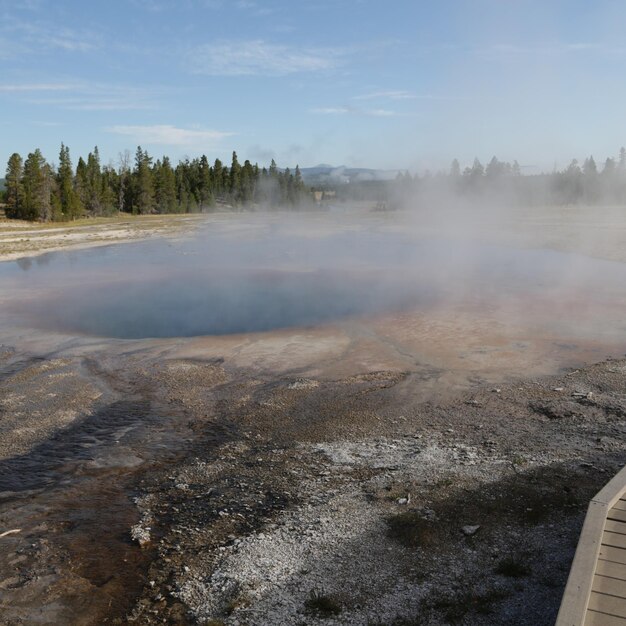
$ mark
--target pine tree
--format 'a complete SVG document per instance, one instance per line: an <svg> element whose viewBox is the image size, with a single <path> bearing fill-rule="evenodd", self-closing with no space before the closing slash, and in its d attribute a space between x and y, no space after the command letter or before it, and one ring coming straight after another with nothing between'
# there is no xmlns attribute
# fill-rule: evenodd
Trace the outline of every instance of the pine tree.
<svg viewBox="0 0 626 626"><path fill-rule="evenodd" d="M254 200L255 186L254 169L249 160L246 160L241 170L241 179L240 188L241 186L240 197L241 201L244 205L248 205Z"/></svg>
<svg viewBox="0 0 626 626"><path fill-rule="evenodd" d="M237 155L235 151L233 151L229 179L229 190L231 201L236 207L238 205L241 198L241 166L238 161Z"/></svg>
<svg viewBox="0 0 626 626"><path fill-rule="evenodd" d="M122 153L120 153L118 158L117 185L117 207L119 211L125 211L132 205L128 198L131 196L132 192L130 181L131 181L130 166L130 152L127 150Z"/></svg>
<svg viewBox="0 0 626 626"><path fill-rule="evenodd" d="M616 188L615 195L617 202L626 203L626 148L622 147L619 154L619 179L616 184Z"/></svg>
<svg viewBox="0 0 626 626"><path fill-rule="evenodd" d="M157 160L154 170L154 186L156 210L160 213L172 213L176 212L178 207L176 189L176 175L172 168L168 157L164 156L162 162Z"/></svg>
<svg viewBox="0 0 626 626"><path fill-rule="evenodd" d="M596 203L599 199L601 195L601 191L599 185L597 165L592 155L583 163L583 184L585 201L590 204Z"/></svg>
<svg viewBox="0 0 626 626"><path fill-rule="evenodd" d="M83 208L78 195L74 187L73 175L73 171L70 157L69 148L61 144L59 159L59 166L56 179L57 187L58 207L55 207L54 214L54 219L67 219L72 220L78 217L82 214Z"/></svg>
<svg viewBox="0 0 626 626"><path fill-rule="evenodd" d="M269 169L269 179L267 187L268 189L268 199L270 206L278 206L284 202L283 193L283 180L276 163L272 158Z"/></svg>
<svg viewBox="0 0 626 626"><path fill-rule="evenodd" d="M221 198L223 193L223 187L222 183L223 179L223 165L220 159L215 159L213 167L213 182L214 194L216 198Z"/></svg>
<svg viewBox="0 0 626 626"><path fill-rule="evenodd" d="M77 164L75 176L75 186L81 205L84 207L88 206L89 198L89 183L87 165L82 156L80 156Z"/></svg>
<svg viewBox="0 0 626 626"><path fill-rule="evenodd" d="M294 176L294 197L296 206L301 205L304 199L305 195L305 186L299 166L300 165L296 165Z"/></svg>
<svg viewBox="0 0 626 626"><path fill-rule="evenodd" d="M108 164L102 168L102 187L101 196L102 214L109 216L114 214L117 210L119 179L116 171L112 164Z"/></svg>
<svg viewBox="0 0 626 626"><path fill-rule="evenodd" d="M454 179L458 179L461 175L460 165L458 160L455 158L452 162L450 168L450 177Z"/></svg>
<svg viewBox="0 0 626 626"><path fill-rule="evenodd" d="M39 149L36 149L34 152L29 154L24 164L23 184L24 190L24 208L22 215L24 219L35 220L39 219L46 220L50 218L51 214L51 188L49 179L50 171Z"/></svg>
<svg viewBox="0 0 626 626"><path fill-rule="evenodd" d="M294 183L293 176L289 168L285 168L283 175L283 195L281 201L282 205L288 204L294 206L295 202L294 193Z"/></svg>
<svg viewBox="0 0 626 626"><path fill-rule="evenodd" d="M464 185L466 188L475 192L483 189L483 181L485 170L478 158L474 158L472 167L465 168L463 173Z"/></svg>
<svg viewBox="0 0 626 626"><path fill-rule="evenodd" d="M17 153L13 153L9 159L7 165L5 182L6 194L6 216L13 219L21 219L25 217L22 213L24 208L24 190L22 182L23 170L23 162L21 156Z"/></svg>
<svg viewBox="0 0 626 626"><path fill-rule="evenodd" d="M498 177L502 175L504 171L504 164L499 161L494 155L491 160L487 166L485 171L485 175L489 178L493 179Z"/></svg>
<svg viewBox="0 0 626 626"><path fill-rule="evenodd" d="M608 157L605 161L605 163L602 171L602 175L606 176L610 176L614 174L616 167L615 160L612 158Z"/></svg>
<svg viewBox="0 0 626 626"><path fill-rule="evenodd" d="M42 190L40 210L40 219L45 222L47 222L54 219L54 208L53 199L56 194L56 188L54 172L51 166L44 160L42 171Z"/></svg>
<svg viewBox="0 0 626 626"><path fill-rule="evenodd" d="M89 152L86 167L86 190L85 207L90 214L96 216L102 214L102 176L99 153L96 145L93 152Z"/></svg>
<svg viewBox="0 0 626 626"><path fill-rule="evenodd" d="M274 159L272 159L271 162L269 169L269 175L274 178L276 178L278 173L278 170L277 165Z"/></svg>
<svg viewBox="0 0 626 626"><path fill-rule="evenodd" d="M206 156L202 155L199 164L199 203L201 211L214 205L213 184L213 178L211 169Z"/></svg>
<svg viewBox="0 0 626 626"><path fill-rule="evenodd" d="M593 156L591 156L587 159L586 159L583 165L583 173L587 176L595 176L597 173L597 167Z"/></svg>
<svg viewBox="0 0 626 626"><path fill-rule="evenodd" d="M478 158L475 158L471 170L471 174L472 178L479 179L483 177L484 173L484 168Z"/></svg>
<svg viewBox="0 0 626 626"><path fill-rule="evenodd" d="M135 182L133 212L141 214L146 214L151 212L154 207L154 193L151 164L151 159L146 152L142 150L139 145L136 152L134 176Z"/></svg>

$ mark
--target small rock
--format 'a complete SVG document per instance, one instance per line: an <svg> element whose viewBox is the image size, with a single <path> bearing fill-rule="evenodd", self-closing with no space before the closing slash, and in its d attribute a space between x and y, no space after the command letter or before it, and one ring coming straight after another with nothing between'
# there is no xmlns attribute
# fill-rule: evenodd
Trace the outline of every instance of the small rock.
<svg viewBox="0 0 626 626"><path fill-rule="evenodd" d="M465 536L471 536L475 535L478 530L480 529L480 525L467 525L461 528L462 531Z"/></svg>
<svg viewBox="0 0 626 626"><path fill-rule="evenodd" d="M142 547L146 545L150 542L150 529L141 525L142 524L136 524L131 529L131 538L135 541Z"/></svg>
<svg viewBox="0 0 626 626"><path fill-rule="evenodd" d="M501 393L501 389L499 388L493 388L492 391L494 393Z"/></svg>
<svg viewBox="0 0 626 626"><path fill-rule="evenodd" d="M552 391L558 392L562 392L564 391L564 387L556 387L552 389L554 390Z"/></svg>
<svg viewBox="0 0 626 626"><path fill-rule="evenodd" d="M430 521L437 521L438 519L436 514L434 510L426 508L420 510L419 513L422 518L427 520Z"/></svg>

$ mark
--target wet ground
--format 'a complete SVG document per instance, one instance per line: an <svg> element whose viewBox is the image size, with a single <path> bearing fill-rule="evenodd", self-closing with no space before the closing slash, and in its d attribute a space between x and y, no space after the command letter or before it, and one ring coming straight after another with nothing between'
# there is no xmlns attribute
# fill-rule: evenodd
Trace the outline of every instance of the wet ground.
<svg viewBox="0 0 626 626"><path fill-rule="evenodd" d="M624 265L571 254L427 239L379 220L333 223L317 217L295 222L274 217L218 221L195 237L40 256L32 262L0 264L0 617L7 624L195 623L264 624L552 623L587 500L624 460L624 362L616 360L577 371L573 369L626 353ZM527 573L516 578L493 572L507 555L524 561ZM482 527L475 539L467 539L459 528L464 522Z"/></svg>

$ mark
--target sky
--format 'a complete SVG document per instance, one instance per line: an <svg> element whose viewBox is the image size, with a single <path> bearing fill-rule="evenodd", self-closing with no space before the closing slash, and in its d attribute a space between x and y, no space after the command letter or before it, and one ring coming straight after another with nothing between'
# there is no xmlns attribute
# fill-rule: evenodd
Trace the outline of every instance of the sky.
<svg viewBox="0 0 626 626"><path fill-rule="evenodd" d="M174 160L202 155L230 162L231 152L264 166L274 157L279 166L340 165L417 171L447 169L453 157L466 166L477 156L484 164L494 155L503 161L517 159L527 172L565 167L572 158L616 156L626 139L626 3L621 0L515 0L391 0L138 0L98 2L68 0L0 0L0 159L41 149L48 161L57 162L61 141L69 146L74 161L98 145L103 162L117 163L121 152L141 146L156 158L166 154Z"/></svg>

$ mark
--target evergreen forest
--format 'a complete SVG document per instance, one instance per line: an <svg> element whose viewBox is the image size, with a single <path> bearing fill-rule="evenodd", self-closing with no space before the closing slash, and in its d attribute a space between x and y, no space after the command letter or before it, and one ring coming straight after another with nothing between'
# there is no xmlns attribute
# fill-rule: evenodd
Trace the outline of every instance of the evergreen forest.
<svg viewBox="0 0 626 626"><path fill-rule="evenodd" d="M80 157L75 169L72 164L69 148L62 143L57 166L47 162L38 148L24 159L16 152L9 157L6 171L4 197L6 217L17 219L48 221L65 221L87 216L107 216L122 212L137 214L191 213L212 210L219 206L235 208L252 206L297 208L306 206L310 202L311 194L304 184L299 168L280 170L273 160L269 168L260 168L247 160L241 165L234 151L230 165L225 165L217 158L211 165L206 156L180 162L174 167L168 157L155 160L141 147L137 148L133 164L128 153L121 155L118 167L102 165L97 147L84 159Z"/></svg>
<svg viewBox="0 0 626 626"><path fill-rule="evenodd" d="M433 174L427 171L421 176L402 171L392 180L328 180L309 186L300 169L279 169L274 159L266 169L246 160L241 165L235 151L228 166L216 158L211 164L206 156L180 161L174 167L167 155L155 160L139 146L132 161L128 152L120 156L118 165L102 165L97 147L84 159L80 157L74 169L68 147L62 144L57 165L48 163L38 148L24 159L17 152L11 155L7 164L4 194L5 213L8 218L38 221L66 221L84 217L110 216L122 212L133 214L191 213L227 209L305 209L320 205L320 197L331 197L339 201L372 200L385 209L432 207L443 202L496 203L515 206L626 205L626 149L622 147L617 156L607 158L599 168L593 157L587 157L581 165L575 158L565 169L546 173L525 175L519 164L500 161L494 156L485 167L476 157L472 165L463 169L456 158L448 171Z"/></svg>

